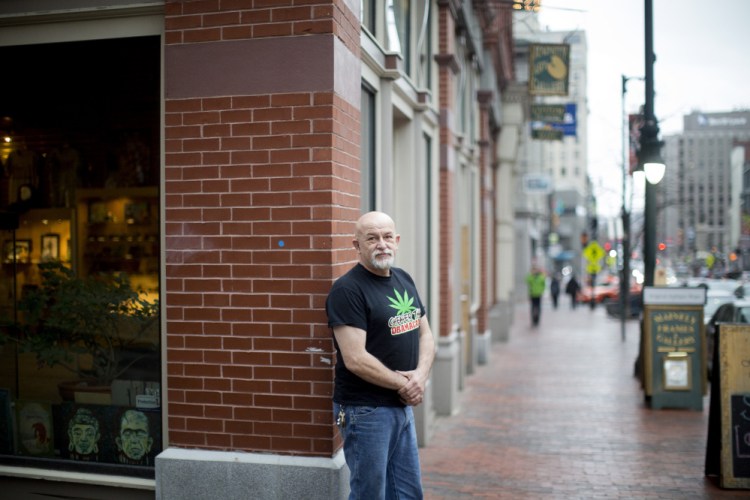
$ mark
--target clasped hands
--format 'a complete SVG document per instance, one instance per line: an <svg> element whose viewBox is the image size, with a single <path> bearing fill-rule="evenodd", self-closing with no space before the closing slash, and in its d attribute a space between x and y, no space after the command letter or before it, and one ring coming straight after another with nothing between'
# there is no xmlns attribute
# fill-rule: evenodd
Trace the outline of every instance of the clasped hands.
<svg viewBox="0 0 750 500"><path fill-rule="evenodd" d="M412 406L417 406L423 402L426 382L426 378L419 370L403 371L399 371L395 371L406 378L406 383L397 391L401 400L405 405Z"/></svg>

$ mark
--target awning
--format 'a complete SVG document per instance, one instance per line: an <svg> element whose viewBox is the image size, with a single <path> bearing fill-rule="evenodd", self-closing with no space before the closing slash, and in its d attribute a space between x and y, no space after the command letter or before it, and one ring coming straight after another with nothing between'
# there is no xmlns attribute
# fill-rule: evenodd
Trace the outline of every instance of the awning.
<svg viewBox="0 0 750 500"><path fill-rule="evenodd" d="M565 261L572 260L574 257L574 253L571 251L567 250L559 253L554 257L554 260L559 261Z"/></svg>

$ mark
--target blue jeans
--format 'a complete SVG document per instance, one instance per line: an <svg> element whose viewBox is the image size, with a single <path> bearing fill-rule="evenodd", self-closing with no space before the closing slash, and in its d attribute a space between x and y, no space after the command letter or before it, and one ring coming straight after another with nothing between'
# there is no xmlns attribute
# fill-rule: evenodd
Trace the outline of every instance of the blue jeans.
<svg viewBox="0 0 750 500"><path fill-rule="evenodd" d="M344 456L350 471L350 500L375 499L399 500L423 498L417 441L412 407L402 407L344 406L345 419L343 425L338 425L344 441ZM334 402L334 419L337 419L342 406Z"/></svg>

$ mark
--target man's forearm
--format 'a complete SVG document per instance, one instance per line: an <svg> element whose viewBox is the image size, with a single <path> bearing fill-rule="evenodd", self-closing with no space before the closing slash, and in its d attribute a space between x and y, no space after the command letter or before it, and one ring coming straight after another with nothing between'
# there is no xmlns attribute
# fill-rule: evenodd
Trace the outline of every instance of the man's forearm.
<svg viewBox="0 0 750 500"><path fill-rule="evenodd" d="M345 362L347 369L364 380L378 386L390 389L397 390L404 386L409 381L404 375L387 367L376 358L368 353L365 353L354 362L350 364Z"/></svg>
<svg viewBox="0 0 750 500"><path fill-rule="evenodd" d="M425 318L420 326L419 355L417 369L423 373L426 379L429 375L436 353L434 338L430 326Z"/></svg>

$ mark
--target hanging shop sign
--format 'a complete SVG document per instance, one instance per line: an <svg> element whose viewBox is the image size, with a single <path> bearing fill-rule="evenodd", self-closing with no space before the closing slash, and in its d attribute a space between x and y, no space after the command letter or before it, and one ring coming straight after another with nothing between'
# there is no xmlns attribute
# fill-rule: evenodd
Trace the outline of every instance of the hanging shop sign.
<svg viewBox="0 0 750 500"><path fill-rule="evenodd" d="M562 123L565 117L565 106L553 104L531 104L530 109L531 121L530 119L531 138L538 140L563 140L563 132L554 126L555 123Z"/></svg>
<svg viewBox="0 0 750 500"><path fill-rule="evenodd" d="M631 175L639 168L638 156L638 152L640 148L640 130L644 123L644 119L642 114L628 114L628 153L629 171Z"/></svg>
<svg viewBox="0 0 750 500"><path fill-rule="evenodd" d="M532 104L530 107L531 120L541 122L561 122L564 120L565 110L565 105L559 104Z"/></svg>
<svg viewBox="0 0 750 500"><path fill-rule="evenodd" d="M529 95L568 95L569 78L570 44L530 44L529 75Z"/></svg>
<svg viewBox="0 0 750 500"><path fill-rule="evenodd" d="M576 104L572 103L562 105L546 104L541 104L531 105L530 110L531 118L530 123L532 139L549 140L561 140L566 136L576 136Z"/></svg>
<svg viewBox="0 0 750 500"><path fill-rule="evenodd" d="M564 105L564 112L562 121L552 123L553 128L562 131L564 136L571 136L575 137L577 134L577 107L575 103L568 103Z"/></svg>

